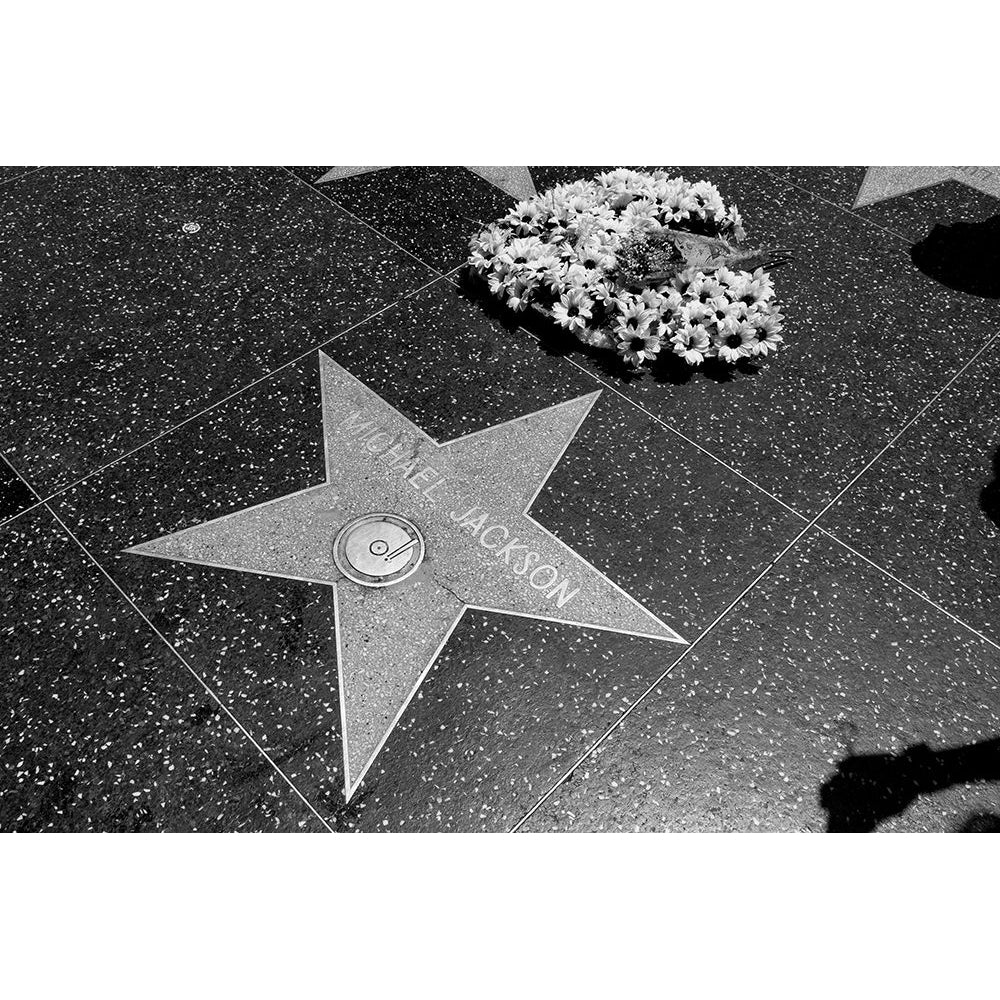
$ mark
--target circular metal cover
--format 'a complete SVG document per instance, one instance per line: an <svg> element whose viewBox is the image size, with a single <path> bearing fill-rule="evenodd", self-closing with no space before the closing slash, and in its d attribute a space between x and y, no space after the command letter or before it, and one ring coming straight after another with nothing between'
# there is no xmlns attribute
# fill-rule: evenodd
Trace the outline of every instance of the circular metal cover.
<svg viewBox="0 0 1000 1000"><path fill-rule="evenodd" d="M364 586L383 587L398 583L410 576L421 564L425 551L424 539L416 526L406 518L390 513L372 513L352 520L340 530L333 543L333 558L338 569L349 579Z"/></svg>

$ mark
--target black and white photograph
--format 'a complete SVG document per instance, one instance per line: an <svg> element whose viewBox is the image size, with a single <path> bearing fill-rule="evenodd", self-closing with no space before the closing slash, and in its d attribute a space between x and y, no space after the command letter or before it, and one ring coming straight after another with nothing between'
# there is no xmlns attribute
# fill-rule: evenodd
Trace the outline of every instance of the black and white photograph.
<svg viewBox="0 0 1000 1000"><path fill-rule="evenodd" d="M0 138L0 166L0 855L7 871L86 870L126 881L158 920L171 882L224 880L230 867L242 887L311 882L370 937L400 896L418 895L388 869L445 871L490 911L505 890L483 888L510 863L521 909L536 907L570 864L583 900L557 919L574 936L600 933L601 892L655 871L661 905L679 871L724 914L775 891L740 888L737 875L855 880L843 925L872 915L939 921L956 909L931 894L976 888L995 913L997 861L985 842L952 835L1000 832L1000 166L873 165L918 136L925 159L998 158L995 117L934 91L911 108L859 81L868 133L850 137L830 112L791 103L796 80L765 71L768 47L731 33L723 7L647 24L715 39L689 71L650 47L649 78L630 80L629 63L651 44L639 23L563 10L564 29L551 38L517 7L477 13L485 24L435 100L406 93L439 78L394 23L384 56L375 24L359 36L355 70L310 65L308 84L291 86L297 56L261 77L248 71L269 45L230 54L249 82L232 120L220 112L200 41L164 57L185 97L152 80L150 103L102 63L80 79L109 121L69 122L77 100L67 79ZM850 988L861 996L975 995L998 978L973 967L925 993L902 978ZM538 993L645 996L658 986L583 977ZM345 950L352 993L407 996L417 977L389 985ZM202 978L190 996L302 995L308 984L271 981L267 993ZM835 995L815 970L793 992L756 970L753 987L770 996ZM290 898L259 911L254 927L296 919L323 928ZM426 995L489 996L502 985L464 978ZM719 997L742 989L739 979L684 991ZM453 165L476 151L523 165ZM22 887L39 922L57 905ZM43 109L67 102L63 136ZM48 996L42 977L8 995ZM120 65L141 77L142 57L129 50ZM971 944L987 924L966 909ZM185 115L205 125L179 144ZM329 35L331 61L352 44ZM803 128L817 145L801 162ZM558 961L581 962L578 941Z"/></svg>

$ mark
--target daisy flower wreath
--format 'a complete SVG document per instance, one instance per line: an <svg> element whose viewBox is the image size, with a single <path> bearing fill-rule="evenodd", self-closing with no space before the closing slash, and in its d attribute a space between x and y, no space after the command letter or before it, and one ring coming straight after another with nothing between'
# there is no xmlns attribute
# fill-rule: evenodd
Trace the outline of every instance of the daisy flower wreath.
<svg viewBox="0 0 1000 1000"><path fill-rule="evenodd" d="M711 357L730 363L775 352L782 342L782 317L773 300L774 290L770 275L760 267L751 272L720 267L707 273L690 266L661 283L639 289L629 286L619 273L617 255L624 245L645 231L665 228L741 243L744 233L736 205L726 206L717 188L707 181L692 183L659 170L650 173L618 169L555 187L530 200L518 202L509 213L471 238L469 264L488 284L489 291L516 312L534 308L590 346L616 350L625 361L638 369L668 351L694 366Z"/></svg>

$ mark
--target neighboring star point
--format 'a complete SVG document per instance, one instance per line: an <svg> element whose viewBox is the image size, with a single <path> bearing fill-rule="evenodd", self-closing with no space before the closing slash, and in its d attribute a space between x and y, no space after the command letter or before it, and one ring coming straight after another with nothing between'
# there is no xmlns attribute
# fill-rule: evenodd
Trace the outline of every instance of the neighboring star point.
<svg viewBox="0 0 1000 1000"><path fill-rule="evenodd" d="M867 170L854 204L854 208L863 207L904 194L929 187L947 180L955 180L1000 199L1000 166L869 166Z"/></svg>
<svg viewBox="0 0 1000 1000"><path fill-rule="evenodd" d="M537 196L537 191L528 166L469 166L465 167L517 200L524 200ZM333 166L314 183L321 184L365 173L387 169L387 166Z"/></svg>
<svg viewBox="0 0 1000 1000"><path fill-rule="evenodd" d="M319 356L326 472L324 483L131 547L130 553L333 586L346 794L350 800L466 609L483 610L681 643L681 636L532 518L528 511L600 393L595 392L440 444L321 351ZM358 533L334 552L344 526L356 525ZM345 559L357 559L356 572L342 572ZM377 514L388 522L383 539ZM406 557L414 560L413 572L405 572Z"/></svg>

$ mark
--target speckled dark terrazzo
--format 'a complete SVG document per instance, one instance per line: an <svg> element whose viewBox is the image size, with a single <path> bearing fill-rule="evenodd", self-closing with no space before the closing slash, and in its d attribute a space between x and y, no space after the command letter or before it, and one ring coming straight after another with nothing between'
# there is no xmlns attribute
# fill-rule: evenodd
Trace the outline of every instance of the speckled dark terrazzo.
<svg viewBox="0 0 1000 1000"><path fill-rule="evenodd" d="M751 595L683 659L667 681L623 723L619 731L539 808L522 830L820 831L824 830L939 831L959 829L976 816L1000 813L1000 652L818 533L780 563Z"/></svg>
<svg viewBox="0 0 1000 1000"><path fill-rule="evenodd" d="M857 218L765 174L748 168L666 167L689 178L706 178L717 184L725 199L738 202L751 244L796 247L795 260L773 273L778 297L785 315L787 349L763 363L746 363L729 372L693 370L669 359L648 374L634 377L610 352L588 351L561 337L550 341L641 406L693 438L806 516L817 513L1000 326L1000 302L952 291L921 273L911 261L908 247ZM592 174L592 168L567 167L546 171L534 168L539 186Z"/></svg>
<svg viewBox="0 0 1000 1000"><path fill-rule="evenodd" d="M820 522L826 528L985 634L1000 643L1000 419L1000 347L995 343L967 372L961 382L952 387Z"/></svg>
<svg viewBox="0 0 1000 1000"><path fill-rule="evenodd" d="M25 510L37 501L29 489L7 462L0 456L0 522L5 521Z"/></svg>
<svg viewBox="0 0 1000 1000"><path fill-rule="evenodd" d="M500 615L468 612L374 765L372 778L336 820L340 829L456 831L506 831L587 747L683 649L606 632L571 628Z"/></svg>
<svg viewBox="0 0 1000 1000"><path fill-rule="evenodd" d="M48 494L116 457L432 279L433 273L334 207L281 169L45 169L0 187L0 256L4 263L0 294L0 326L6 347L0 360L0 409L5 415L2 437L14 463L38 491Z"/></svg>
<svg viewBox="0 0 1000 1000"><path fill-rule="evenodd" d="M36 169L35 167L27 166L0 166L0 184L11 180Z"/></svg>
<svg viewBox="0 0 1000 1000"><path fill-rule="evenodd" d="M854 210L860 218L884 227L914 242L925 239L936 224L950 225L960 221L969 222L982 221L1000 212L1000 201L975 188L954 180L946 180L933 186L909 192L869 205L863 205ZM852 209L867 170L865 166L786 167L763 168L774 174L846 209Z"/></svg>
<svg viewBox="0 0 1000 1000"><path fill-rule="evenodd" d="M463 166L391 167L315 185L316 181L328 171L329 167L291 167L294 173L433 267L445 273L461 264L468 256L469 239L478 226L469 219L486 222L506 213L516 200Z"/></svg>
<svg viewBox="0 0 1000 1000"><path fill-rule="evenodd" d="M332 604L328 587L121 554L127 546L323 481L318 361L311 356L57 498L55 507L129 593L334 825L348 829L502 829L518 819L565 764L676 659L683 646L500 615L467 615L350 806L344 808ZM802 522L612 394L602 394L531 509L535 518L687 638L709 623L798 531ZM332 357L437 439L449 439L594 390L591 378L505 331L445 282L419 293L324 348Z"/></svg>
<svg viewBox="0 0 1000 1000"><path fill-rule="evenodd" d="M167 648L123 600L43 507L0 528L0 558L4 567L4 585L0 590L0 675L4 706L0 721L0 831L320 831L325 828Z"/></svg>

